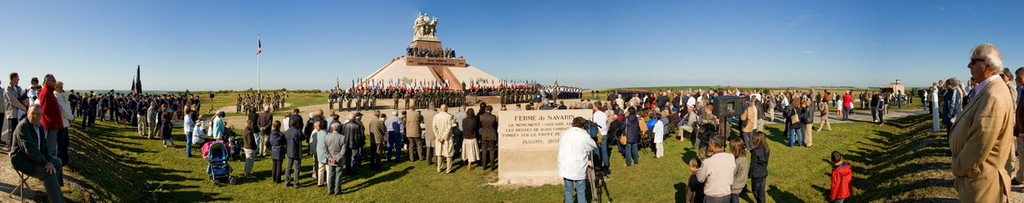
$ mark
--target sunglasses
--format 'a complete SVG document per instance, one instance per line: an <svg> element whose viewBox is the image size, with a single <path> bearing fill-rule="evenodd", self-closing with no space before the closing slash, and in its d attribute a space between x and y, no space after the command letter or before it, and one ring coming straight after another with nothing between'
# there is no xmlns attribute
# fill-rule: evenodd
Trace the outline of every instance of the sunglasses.
<svg viewBox="0 0 1024 203"><path fill-rule="evenodd" d="M970 61L971 65L972 64L976 62L983 62L987 60L985 59L975 58L971 58Z"/></svg>

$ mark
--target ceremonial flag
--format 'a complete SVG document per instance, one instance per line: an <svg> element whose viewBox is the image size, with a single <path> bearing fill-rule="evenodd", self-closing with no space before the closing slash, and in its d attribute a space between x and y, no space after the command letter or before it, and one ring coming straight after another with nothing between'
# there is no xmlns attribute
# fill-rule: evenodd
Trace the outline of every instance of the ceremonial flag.
<svg viewBox="0 0 1024 203"><path fill-rule="evenodd" d="M262 51L261 45L261 41L258 36L258 49L256 53L256 55L259 55Z"/></svg>

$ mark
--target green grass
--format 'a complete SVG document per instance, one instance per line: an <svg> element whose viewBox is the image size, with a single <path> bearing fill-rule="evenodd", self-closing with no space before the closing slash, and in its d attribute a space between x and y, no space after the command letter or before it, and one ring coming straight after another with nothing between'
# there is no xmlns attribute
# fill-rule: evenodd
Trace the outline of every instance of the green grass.
<svg viewBox="0 0 1024 203"><path fill-rule="evenodd" d="M422 162L386 162L387 171L375 172L363 168L358 176L345 178L345 194L340 196L325 196L326 188L317 187L311 178L312 158L303 159L301 189L287 188L280 184L273 184L270 177L271 159L259 158L254 167L255 179L239 179L239 184L221 187L214 187L203 172L208 162L201 158L184 158L182 130L175 128L178 148L164 148L158 140L148 140L138 136L133 128L121 128L110 123L97 123L98 127L85 132L74 131L72 149L77 162L71 167L83 174L86 187L94 190L101 198L116 202L132 202L149 201L151 193L156 194L161 202L229 201L236 202L322 202L335 201L358 202L409 202L426 200L432 202L556 202L562 200L562 185L551 185L536 187L500 187L487 184L496 181L497 172L478 170L469 171L459 163L452 174L437 174L432 166ZM828 159L831 150L839 151L853 164L855 173L853 202L915 201L930 197L927 192L934 188L952 190L945 181L931 187L929 182L902 183L917 177L908 177L922 171L921 166L942 169L939 154L947 145L935 134L920 129L930 124L924 115L892 120L883 127L867 123L834 124L831 132L814 132L814 148L785 147L780 125L766 125L772 151L769 166L768 197L776 202L822 202L827 200L830 166ZM639 166L623 167L623 159L614 148L611 159L613 174L606 179L611 196L617 202L672 202L685 198L686 181L690 173L683 161L695 157L695 153L687 149L692 144L669 139L665 142L666 158L654 159L650 150L643 150ZM229 162L236 168L234 175L240 175L244 164L237 160ZM744 193L743 202L750 202L751 194ZM937 141L918 141L921 135ZM935 159L916 159L920 153ZM155 189L158 184L164 184L160 190Z"/></svg>

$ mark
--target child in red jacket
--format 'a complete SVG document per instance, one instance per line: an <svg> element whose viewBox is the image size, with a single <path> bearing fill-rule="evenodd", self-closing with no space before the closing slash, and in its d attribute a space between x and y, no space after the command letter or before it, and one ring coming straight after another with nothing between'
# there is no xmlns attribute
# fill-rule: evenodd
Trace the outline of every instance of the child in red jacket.
<svg viewBox="0 0 1024 203"><path fill-rule="evenodd" d="M841 203L851 195L851 188L850 184L852 180L852 167L850 163L842 161L842 155L837 151L832 151L831 160L833 163L832 168L831 181L830 198L834 203Z"/></svg>

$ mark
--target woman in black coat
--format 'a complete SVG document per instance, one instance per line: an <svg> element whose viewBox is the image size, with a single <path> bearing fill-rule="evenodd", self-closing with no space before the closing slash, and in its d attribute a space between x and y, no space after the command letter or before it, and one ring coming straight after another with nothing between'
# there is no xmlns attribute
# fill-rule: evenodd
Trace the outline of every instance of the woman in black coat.
<svg viewBox="0 0 1024 203"><path fill-rule="evenodd" d="M281 175L282 175L282 168L283 160L285 157L285 145L286 143L284 134L280 131L281 126L281 122L275 120L272 124L272 130L270 134L271 151L272 165L272 173L273 179L275 183L279 183L283 182Z"/></svg>
<svg viewBox="0 0 1024 203"><path fill-rule="evenodd" d="M766 141L765 134L760 131L756 131L753 136L753 146L755 147L750 150L751 156L749 174L751 181L752 192L756 202L761 203L765 202L765 194L766 178L768 174L768 163L770 155L770 149Z"/></svg>

